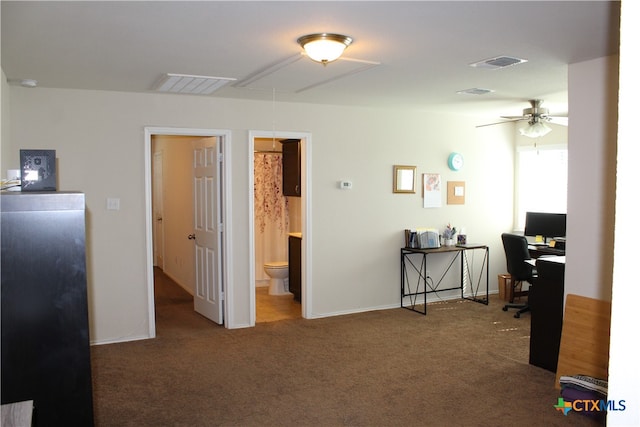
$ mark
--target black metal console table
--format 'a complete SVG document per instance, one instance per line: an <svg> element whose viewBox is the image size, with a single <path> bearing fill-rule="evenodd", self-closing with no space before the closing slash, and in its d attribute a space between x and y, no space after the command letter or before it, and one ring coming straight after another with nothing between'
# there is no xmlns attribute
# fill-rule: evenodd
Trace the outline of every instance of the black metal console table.
<svg viewBox="0 0 640 427"><path fill-rule="evenodd" d="M401 248L401 307L426 315L427 307L427 294L444 291L460 289L461 298L488 305L489 283L489 246L482 244L468 244L466 245L448 246L437 248L424 249L410 248ZM442 254L448 253L453 255L444 272L435 283L432 277L428 277L427 260L428 255ZM460 286L441 288L439 287L456 261L460 260ZM467 257L467 251L483 250L482 263L480 273L475 281ZM412 286L409 276L409 266L417 274L414 285ZM485 280L485 287L484 298L481 298L482 275ZM467 277L470 288L465 297L465 277ZM415 308L420 305L425 306L423 311ZM405 297L409 298L409 305L405 305Z"/></svg>

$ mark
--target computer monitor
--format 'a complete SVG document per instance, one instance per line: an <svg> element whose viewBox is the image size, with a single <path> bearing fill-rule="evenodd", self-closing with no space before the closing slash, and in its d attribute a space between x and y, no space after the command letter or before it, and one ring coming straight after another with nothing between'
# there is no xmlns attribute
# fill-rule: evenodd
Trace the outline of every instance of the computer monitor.
<svg viewBox="0 0 640 427"><path fill-rule="evenodd" d="M547 238L566 237L566 214L560 213L526 212L526 222L524 232L525 236L542 236L546 244Z"/></svg>

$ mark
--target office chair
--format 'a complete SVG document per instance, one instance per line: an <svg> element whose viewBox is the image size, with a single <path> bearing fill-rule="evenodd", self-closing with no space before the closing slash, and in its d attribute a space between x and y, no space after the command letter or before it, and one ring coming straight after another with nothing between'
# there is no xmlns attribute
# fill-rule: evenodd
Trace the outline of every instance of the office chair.
<svg viewBox="0 0 640 427"><path fill-rule="evenodd" d="M531 259L528 249L528 242L525 236L503 233L501 236L505 252L507 264L507 270L511 277L512 295L515 295L515 290L517 286L523 282L527 282L533 285L537 276L536 268L525 261ZM528 303L522 304L517 304L510 302L503 307L504 312L511 308L517 308L518 310L513 317L519 318L522 313L529 311L529 307ZM533 286L530 286L529 292L531 292Z"/></svg>

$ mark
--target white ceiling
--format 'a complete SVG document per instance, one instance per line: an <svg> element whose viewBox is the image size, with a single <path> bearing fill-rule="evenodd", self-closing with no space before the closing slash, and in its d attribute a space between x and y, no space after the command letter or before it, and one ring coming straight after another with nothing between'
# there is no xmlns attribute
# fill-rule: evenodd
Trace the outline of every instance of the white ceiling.
<svg viewBox="0 0 640 427"><path fill-rule="evenodd" d="M619 2L599 1L373 1L306 2L260 1L220 1L46 2L1 1L1 65L9 81L28 78L37 80L40 87L89 89L137 92L149 92L164 72L234 78L238 81L208 96L219 97L394 108L407 108L492 116L521 114L529 99L542 98L552 114L567 113L567 65L617 53L619 37ZM340 60L325 67L304 57L298 59L301 50L296 41L299 36L317 32L336 32L354 37L344 57L381 64L358 70L365 62ZM472 68L468 64L504 54L529 60L523 64L496 70ZM459 95L457 91L477 87L496 91L485 95ZM249 76L262 77L245 85Z"/></svg>

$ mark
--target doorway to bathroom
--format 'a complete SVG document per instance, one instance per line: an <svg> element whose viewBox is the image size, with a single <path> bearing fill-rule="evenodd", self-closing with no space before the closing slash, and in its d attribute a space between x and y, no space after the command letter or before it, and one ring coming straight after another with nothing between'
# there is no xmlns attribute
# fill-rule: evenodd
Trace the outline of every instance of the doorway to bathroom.
<svg viewBox="0 0 640 427"><path fill-rule="evenodd" d="M304 245L301 245L305 218L308 190L301 177L300 197L283 195L283 140L300 140L300 176L306 176L307 170L305 165L308 154L309 137L304 134L277 132L266 135L255 132L250 135L251 175L252 225L251 240L253 244L251 251L251 282L253 286L253 302L254 323L262 323L287 319L305 317L305 304L308 304L310 293L305 287L305 274L300 272L305 270ZM290 273L298 271L300 291L289 287ZM292 241L299 249L293 250L298 255L289 256L291 235L296 239Z"/></svg>

